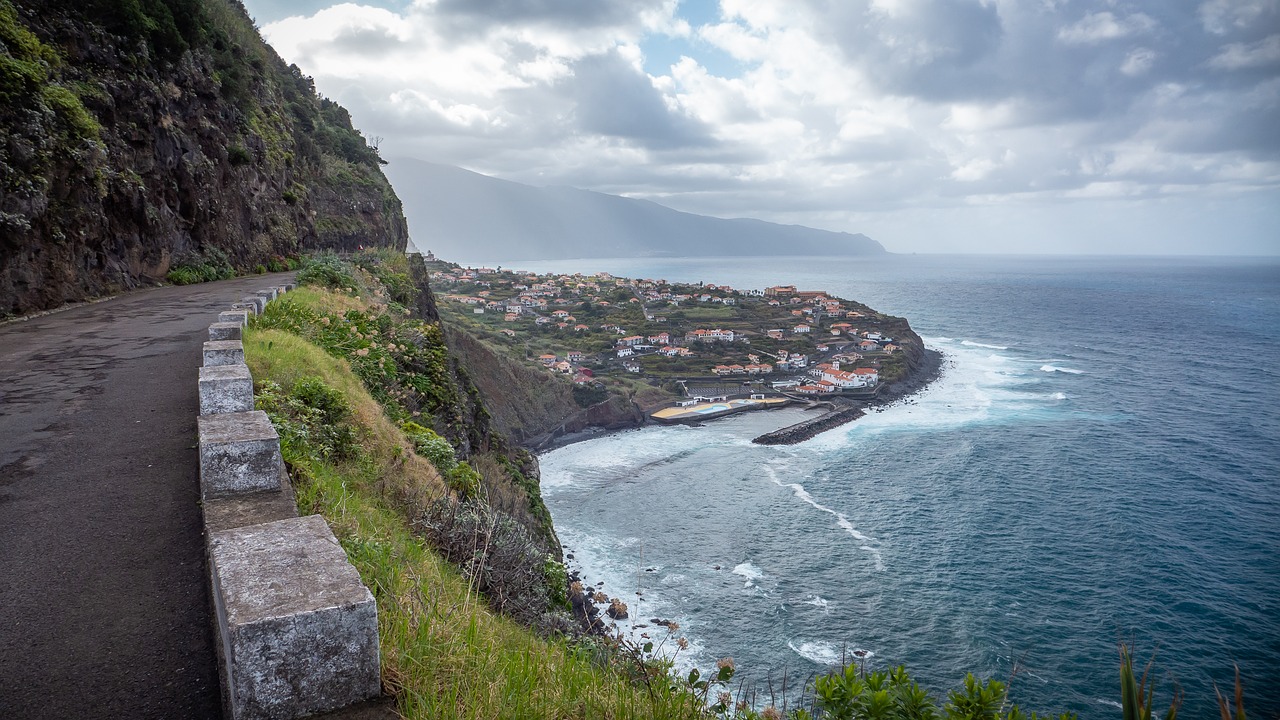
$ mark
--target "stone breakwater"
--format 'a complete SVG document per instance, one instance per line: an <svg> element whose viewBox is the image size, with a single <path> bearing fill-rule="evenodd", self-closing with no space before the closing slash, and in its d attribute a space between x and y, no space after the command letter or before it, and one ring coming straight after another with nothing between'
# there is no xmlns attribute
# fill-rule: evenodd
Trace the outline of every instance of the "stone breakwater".
<svg viewBox="0 0 1280 720"><path fill-rule="evenodd" d="M756 444L769 445L780 445L795 444L811 438L825 431L854 420L865 414L865 409L860 405L835 409L815 418L758 436L751 441Z"/></svg>

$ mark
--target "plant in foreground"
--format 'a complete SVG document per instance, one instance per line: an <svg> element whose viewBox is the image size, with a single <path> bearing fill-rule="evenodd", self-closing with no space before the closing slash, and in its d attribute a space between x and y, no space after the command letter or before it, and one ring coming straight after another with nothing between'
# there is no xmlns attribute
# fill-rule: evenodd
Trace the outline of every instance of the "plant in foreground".
<svg viewBox="0 0 1280 720"><path fill-rule="evenodd" d="M1149 661L1143 672L1140 680L1136 678L1133 668L1132 656L1129 648L1123 643L1120 647L1121 660L1120 675L1122 715L1125 720L1148 720L1152 718L1155 682L1150 675L1153 661ZM1181 694L1176 689L1170 707L1163 717L1167 720L1175 720L1181 701Z"/></svg>

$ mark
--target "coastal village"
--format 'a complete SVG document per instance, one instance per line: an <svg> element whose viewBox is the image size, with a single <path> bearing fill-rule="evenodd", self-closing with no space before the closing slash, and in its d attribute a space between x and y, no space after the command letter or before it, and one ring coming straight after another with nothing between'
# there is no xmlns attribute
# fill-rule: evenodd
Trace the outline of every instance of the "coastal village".
<svg viewBox="0 0 1280 720"><path fill-rule="evenodd" d="M709 283L678 283L660 279L618 277L608 274L541 274L501 268L467 267L433 261L431 279L442 313L487 341L573 384L584 406L608 390L625 391L643 384L669 392L667 406L651 415L661 421L696 419L792 400L871 400L881 387L906 375L903 343L915 342L914 336L894 338L906 322L826 292L782 285L759 289L741 289Z"/></svg>

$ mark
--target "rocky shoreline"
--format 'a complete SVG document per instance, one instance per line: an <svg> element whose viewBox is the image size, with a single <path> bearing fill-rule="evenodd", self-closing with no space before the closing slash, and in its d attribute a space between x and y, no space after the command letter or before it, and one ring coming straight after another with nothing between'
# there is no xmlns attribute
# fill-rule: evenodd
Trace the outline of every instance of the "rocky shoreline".
<svg viewBox="0 0 1280 720"><path fill-rule="evenodd" d="M924 368L907 379L886 387L875 399L867 402L852 402L835 408L820 416L758 436L751 442L763 445L785 445L796 444L812 438L821 433L857 419L865 415L867 408L886 405L920 391L939 378L942 370L942 355L939 351L925 349Z"/></svg>

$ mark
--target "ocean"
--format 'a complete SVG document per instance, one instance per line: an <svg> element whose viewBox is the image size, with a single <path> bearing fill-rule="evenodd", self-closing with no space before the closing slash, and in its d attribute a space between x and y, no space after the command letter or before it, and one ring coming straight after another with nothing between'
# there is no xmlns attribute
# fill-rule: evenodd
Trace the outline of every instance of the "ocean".
<svg viewBox="0 0 1280 720"><path fill-rule="evenodd" d="M727 283L745 289L784 283L819 289L907 318L928 346L945 353L943 377L924 392L796 446L752 446L751 437L805 418L802 409L747 413L695 427L647 427L564 446L541 456L543 493L573 567L632 608L625 632L663 636L653 618L676 620L691 644L675 663L706 668L725 655L761 690L795 688L846 660L860 659L873 669L902 663L940 700L969 673L1011 681L1011 698L1026 710L1108 718L1118 713L1118 643L1132 642L1140 659L1151 657L1165 702L1175 682L1185 691L1184 717L1216 717L1212 682L1229 689L1238 663L1251 716L1270 718L1280 714L1280 259L890 256L870 258L588 260L517 264L535 271L607 271L618 275Z"/></svg>

